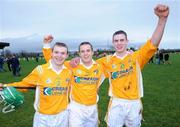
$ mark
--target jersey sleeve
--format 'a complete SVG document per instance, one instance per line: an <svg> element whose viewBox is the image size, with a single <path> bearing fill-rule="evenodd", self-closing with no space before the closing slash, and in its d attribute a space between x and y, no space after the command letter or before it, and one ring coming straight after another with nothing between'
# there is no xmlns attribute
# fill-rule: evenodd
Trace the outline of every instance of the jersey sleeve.
<svg viewBox="0 0 180 127"><path fill-rule="evenodd" d="M136 51L135 55L136 53L137 55L138 63L139 63L141 70L144 66L150 59L154 54L156 52L157 48L156 45L155 47L149 39L140 49L141 50Z"/></svg>
<svg viewBox="0 0 180 127"><path fill-rule="evenodd" d="M68 60L69 61L65 61L64 64L67 68L71 70L72 68L70 65L70 61Z"/></svg>
<svg viewBox="0 0 180 127"><path fill-rule="evenodd" d="M20 87L36 87L36 86L38 83L39 79L38 68L35 68L32 72L21 81L20 82L16 82L7 84L5 84L5 86L9 86ZM22 91L27 91L25 89L23 90L19 90Z"/></svg>
<svg viewBox="0 0 180 127"><path fill-rule="evenodd" d="M95 61L97 62L102 66L103 74L104 74L104 78L108 78L109 77L108 72L108 65L110 62L110 57L112 56L109 55L101 58L100 58L97 60Z"/></svg>

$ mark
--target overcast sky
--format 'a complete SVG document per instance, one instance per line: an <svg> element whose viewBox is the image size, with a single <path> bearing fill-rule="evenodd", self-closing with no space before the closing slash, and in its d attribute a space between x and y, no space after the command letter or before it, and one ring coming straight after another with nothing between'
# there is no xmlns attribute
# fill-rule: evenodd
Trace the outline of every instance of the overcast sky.
<svg viewBox="0 0 180 127"><path fill-rule="evenodd" d="M126 31L131 42L143 42L147 39L151 37L157 23L157 18L154 14L153 10L155 6L159 3L167 4L170 8L170 13L165 31L162 42L160 46L167 48L180 48L180 0L0 0L0 39L7 38L15 38L27 36L34 34L37 34L43 37L46 34L51 33L55 38L68 39L94 39L111 40L112 33L121 29Z"/></svg>

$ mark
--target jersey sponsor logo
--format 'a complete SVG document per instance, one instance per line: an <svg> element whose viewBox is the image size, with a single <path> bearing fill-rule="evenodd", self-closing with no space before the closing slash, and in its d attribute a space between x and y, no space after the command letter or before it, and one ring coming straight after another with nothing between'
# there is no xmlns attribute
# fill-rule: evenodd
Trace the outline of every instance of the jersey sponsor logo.
<svg viewBox="0 0 180 127"><path fill-rule="evenodd" d="M43 90L43 94L48 96L57 95L62 95L67 94L68 87L44 87Z"/></svg>
<svg viewBox="0 0 180 127"><path fill-rule="evenodd" d="M82 78L78 77L75 76L74 78L76 83L80 83L81 79Z"/></svg>
<svg viewBox="0 0 180 127"><path fill-rule="evenodd" d="M93 84L97 84L99 79L100 78L92 77L80 77L74 76L74 79L75 83L82 84L88 84L86 85L91 84L89 85Z"/></svg>
<svg viewBox="0 0 180 127"><path fill-rule="evenodd" d="M133 72L133 68L131 65L129 69L120 70L122 71L111 72L111 79L115 79L123 77L128 75L132 73Z"/></svg>

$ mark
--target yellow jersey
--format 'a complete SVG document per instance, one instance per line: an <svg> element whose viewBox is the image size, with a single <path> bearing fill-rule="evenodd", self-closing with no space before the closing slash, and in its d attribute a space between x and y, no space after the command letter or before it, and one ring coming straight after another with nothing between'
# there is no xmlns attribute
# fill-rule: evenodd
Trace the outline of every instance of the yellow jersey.
<svg viewBox="0 0 180 127"><path fill-rule="evenodd" d="M103 82L104 78L103 73L103 69L101 65L94 61L91 67L89 68L85 67L82 63L77 66L78 67L72 68L70 67L68 62L65 62L65 64L72 72L73 77L72 75L71 95L71 99L81 104L88 105L92 105L97 103L97 95L98 89L101 83ZM50 48L48 49L43 48L43 53L46 61L48 61L50 59L51 55L52 52Z"/></svg>
<svg viewBox="0 0 180 127"><path fill-rule="evenodd" d="M154 54L157 48L148 40L147 43L138 50L132 53L128 53L128 51L126 55L123 59L117 57L116 52L114 55L110 55L99 59L99 60L96 61L106 68L106 71L108 74L110 86L109 90L109 94L110 96L119 98L132 100L134 99L138 99L143 96L141 94L142 91L141 70L144 66Z"/></svg>
<svg viewBox="0 0 180 127"><path fill-rule="evenodd" d="M52 68L51 61L49 61L49 62L43 65L40 65L35 68L31 73L20 82L18 82L7 84L7 86L29 87L36 87L35 99L34 106L35 110L43 114L47 114L51 115L52 114L56 114L66 109L69 102L68 95L69 94L70 80L72 75L71 71L64 66L60 72L55 72Z"/></svg>
<svg viewBox="0 0 180 127"><path fill-rule="evenodd" d="M77 67L73 68L71 68L73 76L72 81L72 87L71 94L72 100L73 100L81 104L88 105L92 105L97 103L97 99L98 89L104 78L103 75L103 70L101 66L96 62L93 62L93 63L92 67L88 69L89 68L84 67L84 65L83 64L79 64Z"/></svg>

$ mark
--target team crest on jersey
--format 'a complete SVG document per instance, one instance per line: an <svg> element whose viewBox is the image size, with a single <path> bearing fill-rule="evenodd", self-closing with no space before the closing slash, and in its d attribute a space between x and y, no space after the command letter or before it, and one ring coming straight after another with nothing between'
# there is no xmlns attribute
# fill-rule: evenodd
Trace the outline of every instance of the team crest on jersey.
<svg viewBox="0 0 180 127"><path fill-rule="evenodd" d="M49 77L46 81L47 85L48 84L52 83L51 79Z"/></svg>
<svg viewBox="0 0 180 127"><path fill-rule="evenodd" d="M114 64L112 64L112 68L114 69L118 67Z"/></svg>
<svg viewBox="0 0 180 127"><path fill-rule="evenodd" d="M54 84L55 82L55 86L60 86L61 85L61 81L60 77L58 77L56 78Z"/></svg>
<svg viewBox="0 0 180 127"><path fill-rule="evenodd" d="M95 71L94 69L94 74L96 74L96 76L99 72L99 70L97 68Z"/></svg>
<svg viewBox="0 0 180 127"><path fill-rule="evenodd" d="M78 74L82 74L82 71L78 69L76 72Z"/></svg>
<svg viewBox="0 0 180 127"><path fill-rule="evenodd" d="M126 67L124 66L126 65L122 64L120 65L121 69L124 69Z"/></svg>

